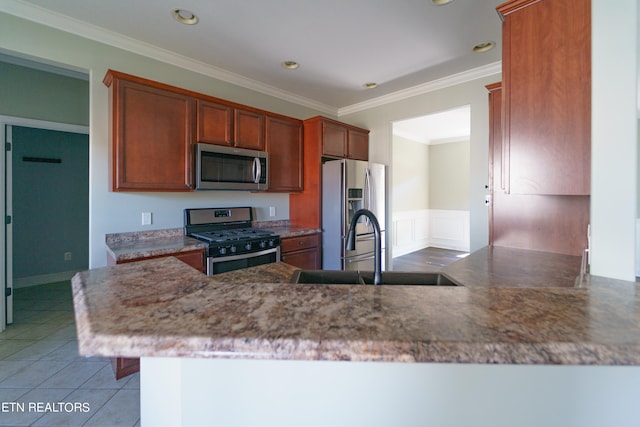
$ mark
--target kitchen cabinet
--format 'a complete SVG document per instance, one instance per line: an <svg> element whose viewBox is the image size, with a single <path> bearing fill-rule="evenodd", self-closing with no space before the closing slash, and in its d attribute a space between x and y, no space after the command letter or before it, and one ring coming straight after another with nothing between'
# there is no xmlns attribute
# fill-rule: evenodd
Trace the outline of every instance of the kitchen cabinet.
<svg viewBox="0 0 640 427"><path fill-rule="evenodd" d="M295 192L303 190L303 169L304 165L303 148L303 134L302 121L283 117L266 116L266 150L269 156L269 192Z"/></svg>
<svg viewBox="0 0 640 427"><path fill-rule="evenodd" d="M502 54L503 98L503 158L504 190L509 193L552 195L586 195L590 194L591 76L591 0L513 0L496 7L503 20Z"/></svg>
<svg viewBox="0 0 640 427"><path fill-rule="evenodd" d="M105 77L104 82L109 88L110 94L110 153L109 157L113 191L192 191L192 168L193 158L191 141L193 124L193 101L191 97L160 84L151 84L145 80L110 70Z"/></svg>
<svg viewBox="0 0 640 427"><path fill-rule="evenodd" d="M161 255L124 260L116 260L110 255L107 256L107 264L112 265L121 264L151 259L173 256L206 275L205 248L184 252L180 252ZM122 378L137 372L140 370L140 363L139 358L134 358L116 357L111 359L112 368L116 379Z"/></svg>
<svg viewBox="0 0 640 427"><path fill-rule="evenodd" d="M350 158L368 161L368 130L360 128L320 116L317 116L304 121L304 191L290 194L290 220L292 225L309 228L321 228L322 221L321 216L322 207L321 202L322 162L323 158Z"/></svg>
<svg viewBox="0 0 640 427"><path fill-rule="evenodd" d="M233 145L232 123L233 119L233 109L231 106L216 102L208 101L199 99L197 102L197 142L229 146Z"/></svg>
<svg viewBox="0 0 640 427"><path fill-rule="evenodd" d="M281 238L281 261L302 269L321 269L321 233L285 238Z"/></svg>
<svg viewBox="0 0 640 427"><path fill-rule="evenodd" d="M587 229L589 221L590 198L586 196L558 195L509 194L504 191L504 150L502 134L502 89L501 82L486 86L489 91L490 142L489 189L491 195L489 209L489 244L499 246L579 256L587 245Z"/></svg>
<svg viewBox="0 0 640 427"><path fill-rule="evenodd" d="M246 110L236 108L234 112L234 144L236 147L256 150L261 151L265 151L265 115L257 112Z"/></svg>
<svg viewBox="0 0 640 427"><path fill-rule="evenodd" d="M348 153L347 157L350 159L368 161L368 154L369 144L368 131L362 131L350 128L348 131Z"/></svg>
<svg viewBox="0 0 640 427"><path fill-rule="evenodd" d="M301 191L303 187L303 153L302 122L299 120L142 78L109 69L103 81L110 91L110 165L113 191L193 191L194 143L204 143L270 152L270 191L281 192ZM267 150L267 138L271 142Z"/></svg>
<svg viewBox="0 0 640 427"><path fill-rule="evenodd" d="M228 104L199 99L197 103L197 142L228 146L264 151L265 147L265 136L264 132L265 118L264 114L246 109L235 108Z"/></svg>
<svg viewBox="0 0 640 427"><path fill-rule="evenodd" d="M321 133L322 153L324 156L343 157L347 157L347 148L348 132L347 128L339 124L327 120L323 120L321 123L322 128Z"/></svg>
<svg viewBox="0 0 640 427"><path fill-rule="evenodd" d="M320 117L309 120L319 119L321 133L320 138L322 146L322 155L334 158L345 158L361 160L368 160L368 131L325 118Z"/></svg>

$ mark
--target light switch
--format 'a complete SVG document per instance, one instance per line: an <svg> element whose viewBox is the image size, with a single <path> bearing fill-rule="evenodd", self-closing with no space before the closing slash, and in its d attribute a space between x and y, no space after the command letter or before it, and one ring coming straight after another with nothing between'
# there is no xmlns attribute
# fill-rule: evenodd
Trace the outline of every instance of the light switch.
<svg viewBox="0 0 640 427"><path fill-rule="evenodd" d="M270 207L269 208L269 216L271 217L275 217L276 215L276 208L272 206Z"/></svg>

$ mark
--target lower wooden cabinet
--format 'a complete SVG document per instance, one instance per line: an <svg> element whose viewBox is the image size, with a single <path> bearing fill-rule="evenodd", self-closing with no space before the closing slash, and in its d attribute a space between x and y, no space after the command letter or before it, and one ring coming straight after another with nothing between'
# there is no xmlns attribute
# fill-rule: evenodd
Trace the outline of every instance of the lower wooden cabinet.
<svg viewBox="0 0 640 427"><path fill-rule="evenodd" d="M321 234L315 234L300 236L285 238L281 239L281 261L302 269L321 269Z"/></svg>
<svg viewBox="0 0 640 427"><path fill-rule="evenodd" d="M121 261L114 260L111 256L108 256L108 265L122 264L156 258L159 258L173 256L194 268L206 274L205 249L198 249L193 251L174 253L157 256L139 258ZM116 380L127 376L137 372L140 370L140 363L139 358L129 358L119 357L110 359Z"/></svg>
<svg viewBox="0 0 640 427"><path fill-rule="evenodd" d="M125 358L119 357L117 358L111 358L111 362L114 374L115 374L115 379L118 380L127 376L135 373L140 371L140 362L139 358Z"/></svg>

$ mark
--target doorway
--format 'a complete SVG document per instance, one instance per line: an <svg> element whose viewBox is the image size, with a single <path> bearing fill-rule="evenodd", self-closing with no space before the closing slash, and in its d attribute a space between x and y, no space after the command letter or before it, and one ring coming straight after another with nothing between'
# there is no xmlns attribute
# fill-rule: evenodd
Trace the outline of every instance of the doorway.
<svg viewBox="0 0 640 427"><path fill-rule="evenodd" d="M468 252L470 248L470 129L471 125L470 104L459 107L419 117L393 122L392 161L392 213L391 224L393 232L391 244L394 258L429 247Z"/></svg>
<svg viewBox="0 0 640 427"><path fill-rule="evenodd" d="M89 220L88 203L89 191L89 148L87 127L17 118L0 117L2 136L7 148L5 152L4 195L5 204L4 251L5 301L3 305L3 326L13 322L13 296L15 288L68 280L75 272L88 269Z"/></svg>

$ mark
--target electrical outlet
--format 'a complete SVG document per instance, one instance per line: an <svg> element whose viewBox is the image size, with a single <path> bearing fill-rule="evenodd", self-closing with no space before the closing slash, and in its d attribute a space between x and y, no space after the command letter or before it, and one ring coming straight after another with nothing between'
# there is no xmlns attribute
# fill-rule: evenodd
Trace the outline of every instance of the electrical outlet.
<svg viewBox="0 0 640 427"><path fill-rule="evenodd" d="M270 207L269 208L269 216L271 217L275 217L276 215L276 208L272 206Z"/></svg>
<svg viewBox="0 0 640 427"><path fill-rule="evenodd" d="M72 259L72 252L65 252L64 255L64 261L71 261Z"/></svg>
<svg viewBox="0 0 640 427"><path fill-rule="evenodd" d="M150 212L143 212L142 215L142 225L151 225L152 223L152 213Z"/></svg>

